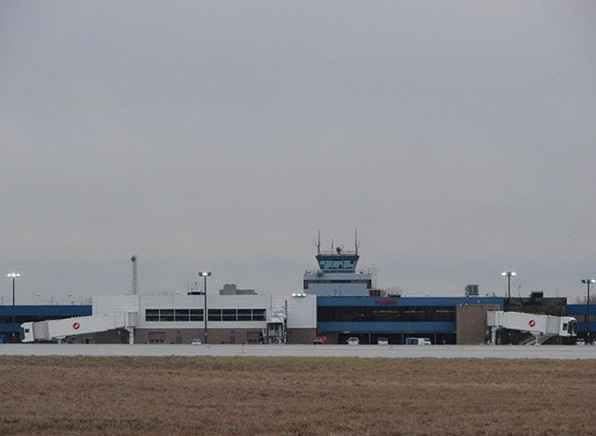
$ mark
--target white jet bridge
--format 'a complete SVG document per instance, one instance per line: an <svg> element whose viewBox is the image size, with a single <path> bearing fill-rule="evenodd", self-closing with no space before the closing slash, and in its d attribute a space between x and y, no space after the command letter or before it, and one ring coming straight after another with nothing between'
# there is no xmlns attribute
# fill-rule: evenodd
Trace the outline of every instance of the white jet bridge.
<svg viewBox="0 0 596 436"><path fill-rule="evenodd" d="M21 324L24 334L23 342L37 342L60 341L66 337L71 336L89 334L111 330L120 329L126 329L129 333L129 341L132 345L134 339L133 330L136 324L137 312L114 312L112 313L102 313L90 316L35 322L29 322Z"/></svg>
<svg viewBox="0 0 596 436"><path fill-rule="evenodd" d="M544 343L551 338L557 336L567 337L576 336L576 319L572 317L563 317L516 312L492 311L487 311L487 324L491 331L491 343L496 344L496 334L498 329L502 328L530 333L534 336L529 343L533 342L536 346Z"/></svg>

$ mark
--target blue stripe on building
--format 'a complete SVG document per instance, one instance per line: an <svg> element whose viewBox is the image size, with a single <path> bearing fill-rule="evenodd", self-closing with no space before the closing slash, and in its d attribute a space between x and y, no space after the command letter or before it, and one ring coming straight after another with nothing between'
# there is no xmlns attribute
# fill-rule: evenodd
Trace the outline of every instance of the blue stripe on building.
<svg viewBox="0 0 596 436"><path fill-rule="evenodd" d="M5 305L0 307L0 318L11 317L57 317L64 318L80 316L90 316L92 313L92 305L17 305L15 306Z"/></svg>
<svg viewBox="0 0 596 436"><path fill-rule="evenodd" d="M588 331L588 324L584 320L584 318L587 313L587 304L568 304L567 307L567 315L578 318L578 321L576 327L576 331L579 333L583 333ZM596 304L590 304L590 332L596 332Z"/></svg>
<svg viewBox="0 0 596 436"><path fill-rule="evenodd" d="M579 315L584 316L587 312L587 308L586 304L568 304L567 307L567 314L570 316L574 316ZM590 316L596 316L596 304L591 304L590 307Z"/></svg>
<svg viewBox="0 0 596 436"><path fill-rule="evenodd" d="M14 323L0 323L0 332L3 333L20 333L21 329L20 324Z"/></svg>
<svg viewBox="0 0 596 436"><path fill-rule="evenodd" d="M503 306L505 298L499 297L380 297L358 296L342 296L338 297L332 296L319 296L317 299L317 307L372 307L395 306L405 306L414 307L418 306L441 307L454 307L465 304L491 304Z"/></svg>
<svg viewBox="0 0 596 436"><path fill-rule="evenodd" d="M0 307L0 343L11 341L18 341L21 333L21 329L20 324L25 322L67 318L74 317L88 316L92 315L92 305L18 305L14 306L8 305L4 305Z"/></svg>

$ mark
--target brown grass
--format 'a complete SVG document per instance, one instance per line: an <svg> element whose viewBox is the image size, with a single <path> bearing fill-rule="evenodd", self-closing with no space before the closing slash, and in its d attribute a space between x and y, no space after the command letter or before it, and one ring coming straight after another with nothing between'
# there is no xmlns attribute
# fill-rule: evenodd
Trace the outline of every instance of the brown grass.
<svg viewBox="0 0 596 436"><path fill-rule="evenodd" d="M593 406L596 402L596 363L589 361L404 360L362 359L226 358L43 358L0 357L0 435L205 435L345 435L428 435L432 434L477 435L596 434L596 419Z"/></svg>

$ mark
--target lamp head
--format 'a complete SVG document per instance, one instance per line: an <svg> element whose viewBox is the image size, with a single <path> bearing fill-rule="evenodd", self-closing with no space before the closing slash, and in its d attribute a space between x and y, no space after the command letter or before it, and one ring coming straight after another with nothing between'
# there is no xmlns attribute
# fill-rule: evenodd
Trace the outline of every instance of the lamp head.
<svg viewBox="0 0 596 436"><path fill-rule="evenodd" d="M513 277L517 276L517 273L513 271L505 271L507 272L503 272L500 274L504 277Z"/></svg>

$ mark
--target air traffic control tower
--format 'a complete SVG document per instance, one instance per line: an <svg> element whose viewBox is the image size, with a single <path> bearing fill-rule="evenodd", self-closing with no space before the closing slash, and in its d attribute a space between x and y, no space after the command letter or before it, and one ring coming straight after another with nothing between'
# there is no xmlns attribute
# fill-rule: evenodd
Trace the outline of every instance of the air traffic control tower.
<svg viewBox="0 0 596 436"><path fill-rule="evenodd" d="M320 233L317 242L317 253L316 258L319 268L317 271L306 271L304 275L303 287L306 294L314 294L318 296L369 296L369 291L372 287L372 273L368 272L356 271L357 264L359 259L358 250L359 246L356 232L353 251L344 250L341 246L334 247L332 242L331 250L326 251L321 249Z"/></svg>

